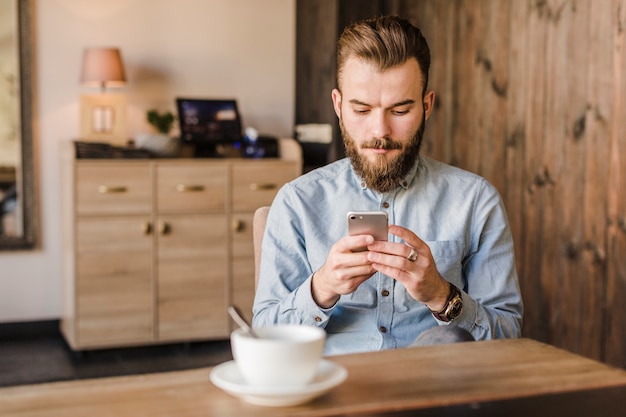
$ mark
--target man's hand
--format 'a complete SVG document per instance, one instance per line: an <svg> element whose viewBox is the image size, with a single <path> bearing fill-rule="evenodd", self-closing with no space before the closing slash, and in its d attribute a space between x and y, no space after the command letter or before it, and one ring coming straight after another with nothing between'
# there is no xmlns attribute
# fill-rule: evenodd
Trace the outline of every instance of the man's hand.
<svg viewBox="0 0 626 417"><path fill-rule="evenodd" d="M411 231L396 225L392 225L388 227L390 233L401 238L407 244L395 242L374 242L368 246L367 258L372 268L400 282L414 299L425 304L433 311L439 311L444 308L450 291L449 283L442 278L438 271L433 257L427 244ZM407 258L411 252L411 247L418 251L417 259L412 261Z"/></svg>
<svg viewBox="0 0 626 417"><path fill-rule="evenodd" d="M312 294L315 302L322 308L332 307L342 294L349 294L355 291L360 284L372 276L377 271L372 266L367 251L352 252L358 248L362 248L374 243L374 238L370 235L360 235L358 236L346 236L335 243L332 247L323 266L314 273L312 280Z"/></svg>

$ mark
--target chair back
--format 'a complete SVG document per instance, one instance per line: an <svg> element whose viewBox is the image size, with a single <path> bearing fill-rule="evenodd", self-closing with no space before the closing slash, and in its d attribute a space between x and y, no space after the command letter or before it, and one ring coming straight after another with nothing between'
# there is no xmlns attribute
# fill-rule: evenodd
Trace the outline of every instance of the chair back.
<svg viewBox="0 0 626 417"><path fill-rule="evenodd" d="M261 251L262 241L266 225L267 217L270 207L268 206L262 206L255 211L253 218L253 241L254 249L255 271L254 275L255 283L255 291L258 283L261 255Z"/></svg>

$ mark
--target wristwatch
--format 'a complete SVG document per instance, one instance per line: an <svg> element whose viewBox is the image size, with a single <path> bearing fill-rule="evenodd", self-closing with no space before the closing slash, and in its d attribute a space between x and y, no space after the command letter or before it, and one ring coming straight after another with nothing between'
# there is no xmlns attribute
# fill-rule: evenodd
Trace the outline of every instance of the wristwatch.
<svg viewBox="0 0 626 417"><path fill-rule="evenodd" d="M455 319L460 315L462 311L463 303L461 292L456 286L450 283L450 293L446 303L441 311L434 311L429 309L432 314L436 318L441 321L448 322Z"/></svg>

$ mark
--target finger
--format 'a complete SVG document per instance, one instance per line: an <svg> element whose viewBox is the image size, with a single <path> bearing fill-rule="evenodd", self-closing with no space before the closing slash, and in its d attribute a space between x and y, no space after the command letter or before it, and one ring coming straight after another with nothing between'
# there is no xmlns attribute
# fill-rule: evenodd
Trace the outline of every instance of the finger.
<svg viewBox="0 0 626 417"><path fill-rule="evenodd" d="M428 245L413 232L405 228L393 224L390 228L390 233L401 238L407 245L414 248L422 255L426 255L430 257L430 249ZM410 248L406 250L406 256L410 255Z"/></svg>
<svg viewBox="0 0 626 417"><path fill-rule="evenodd" d="M376 241L366 248L371 252L375 252L387 254L402 258L408 259L408 258L411 253L412 247L404 243L394 242L386 242Z"/></svg>
<svg viewBox="0 0 626 417"><path fill-rule="evenodd" d="M353 292L364 281L371 277L376 271L369 263L367 265L363 265L352 267L346 267L338 269L331 269L321 268L314 276L318 282L322 283L320 288L330 289L334 294L347 294Z"/></svg>
<svg viewBox="0 0 626 417"><path fill-rule="evenodd" d="M380 263L373 263L372 266L375 270L400 282L404 284L405 283L409 282L411 278L411 274L407 271L403 269L397 267L384 264Z"/></svg>
<svg viewBox="0 0 626 417"><path fill-rule="evenodd" d="M362 252L340 252L337 247L333 247L323 267L323 269L335 276L344 279L348 279L354 276L369 274L373 273L369 260L367 256L368 251Z"/></svg>
<svg viewBox="0 0 626 417"><path fill-rule="evenodd" d="M414 268L414 263L407 258L406 253L399 254L392 254L379 252L370 251L368 254L368 260L373 264L377 264L386 266L400 270L408 271ZM405 251L410 248L403 244L396 243L395 245Z"/></svg>
<svg viewBox="0 0 626 417"><path fill-rule="evenodd" d="M337 286L336 290L338 294L344 295L352 293L357 290L357 289L361 284L372 276L376 271L374 270L372 274L365 275L363 276L353 277L351 280L343 282L341 285Z"/></svg>
<svg viewBox="0 0 626 417"><path fill-rule="evenodd" d="M335 246L337 250L344 253L351 252L361 251L366 249L368 245L374 242L374 237L370 235L353 235L351 236L345 236L336 242Z"/></svg>
<svg viewBox="0 0 626 417"><path fill-rule="evenodd" d="M346 267L335 271L335 277L340 281L345 281L365 279L368 278L377 271L372 267L371 263L367 262L369 263L350 267Z"/></svg>

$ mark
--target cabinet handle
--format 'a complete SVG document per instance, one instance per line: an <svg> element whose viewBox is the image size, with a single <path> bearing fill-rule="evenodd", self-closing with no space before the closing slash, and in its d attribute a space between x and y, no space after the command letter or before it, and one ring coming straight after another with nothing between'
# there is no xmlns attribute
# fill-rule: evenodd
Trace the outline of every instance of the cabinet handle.
<svg viewBox="0 0 626 417"><path fill-rule="evenodd" d="M162 235L166 235L170 233L171 231L171 226L166 222L162 222L160 223L159 224L159 233Z"/></svg>
<svg viewBox="0 0 626 417"><path fill-rule="evenodd" d="M205 187L202 185L192 185L178 184L176 187L176 191L181 192L197 192L204 191Z"/></svg>
<svg viewBox="0 0 626 417"><path fill-rule="evenodd" d="M233 232L240 232L244 230L245 228L245 223L243 220L239 219L234 219L232 223L232 228Z"/></svg>
<svg viewBox="0 0 626 417"><path fill-rule="evenodd" d="M145 222L142 226L142 231L144 235L150 235L152 232L152 224L149 222Z"/></svg>
<svg viewBox="0 0 626 417"><path fill-rule="evenodd" d="M99 186L98 187L98 192L102 194L103 194L124 193L128 191L126 186L113 186L101 185Z"/></svg>
<svg viewBox="0 0 626 417"><path fill-rule="evenodd" d="M251 191L255 191L272 190L276 188L276 184L272 183L251 183L249 187Z"/></svg>

